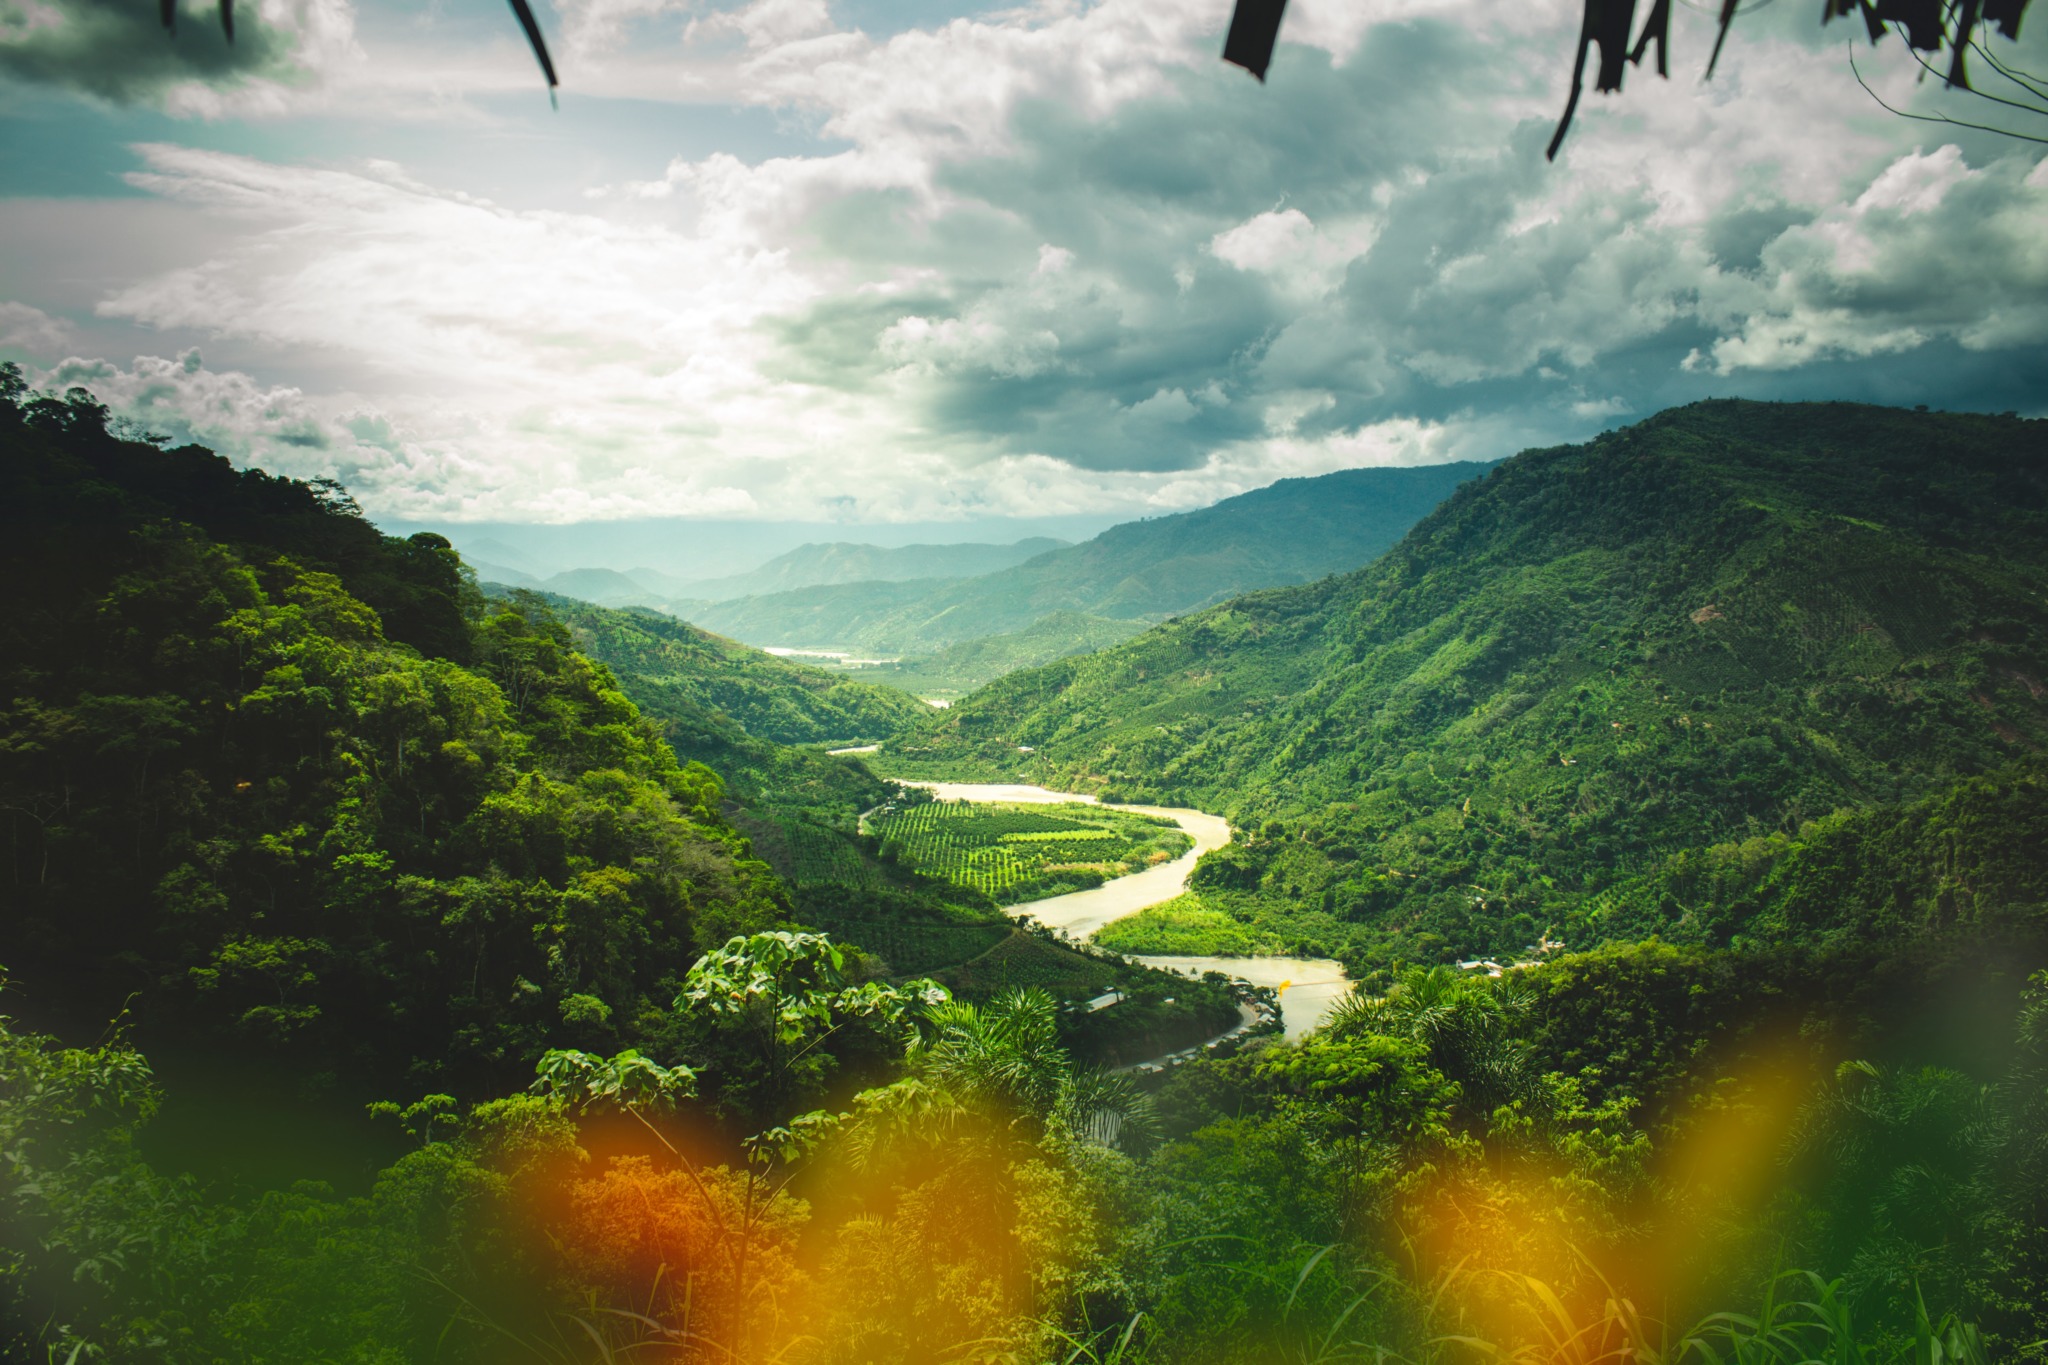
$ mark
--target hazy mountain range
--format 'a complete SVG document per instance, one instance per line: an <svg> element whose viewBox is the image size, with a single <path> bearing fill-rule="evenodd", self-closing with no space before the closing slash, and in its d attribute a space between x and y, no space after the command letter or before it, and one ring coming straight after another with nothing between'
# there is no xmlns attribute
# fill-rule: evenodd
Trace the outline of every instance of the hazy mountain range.
<svg viewBox="0 0 2048 1365"><path fill-rule="evenodd" d="M748 572L695 580L647 566L622 571L591 566L543 574L502 561L522 558L514 547L492 540L478 541L463 554L483 581L539 590L607 606L653 606L688 605L858 581L888 582L969 577L995 572L1070 543L1051 537L1031 537L1009 544L919 544L891 547L841 542L806 544L776 556Z"/></svg>
<svg viewBox="0 0 2048 1365"><path fill-rule="evenodd" d="M968 641L1025 631L1050 613L1070 612L1110 621L1151 623L1261 588L1306 582L1361 566L1384 551L1455 489L1490 466L1470 462L1411 468L1360 469L1280 482L1203 509L1115 526L1084 543L1047 552L1000 572L965 579L839 583L714 603L680 604L692 621L708 629L757 645L829 645L876 653L927 654Z"/></svg>
<svg viewBox="0 0 2048 1365"><path fill-rule="evenodd" d="M1302 583L1359 567L1381 553L1460 485L1490 466L1468 462L1413 468L1358 469L1276 483L1199 510L1121 524L1079 545L1039 536L1008 544L930 544L890 547L845 543L805 544L744 573L689 581L652 569L577 568L541 577L487 559L496 543L479 540L466 558L483 580L611 607L649 606L753 646L848 650L859 654L903 657L900 677L877 676L928 695L961 693L1009 672L1113 644L1159 621L1258 589Z"/></svg>

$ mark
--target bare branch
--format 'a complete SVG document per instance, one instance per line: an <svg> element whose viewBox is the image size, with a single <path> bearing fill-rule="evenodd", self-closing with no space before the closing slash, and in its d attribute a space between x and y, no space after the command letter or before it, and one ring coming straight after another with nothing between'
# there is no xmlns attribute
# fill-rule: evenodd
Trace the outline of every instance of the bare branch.
<svg viewBox="0 0 2048 1365"><path fill-rule="evenodd" d="M2048 116L2048 109L2011 100L1991 94L1973 86L1967 92L1985 101L2013 108L2020 111L2044 116ZM1918 51L1912 51L1913 58L1928 74L1941 75Z"/></svg>
<svg viewBox="0 0 2048 1365"><path fill-rule="evenodd" d="M1850 53L1850 65L1856 80L1878 105L1896 116L1912 120L1944 124L1987 132L2027 142L2048 145L2048 137L2033 136L2007 129L1955 119L1944 115L1930 115L1910 113L1890 105L1865 81L1855 63L1852 46Z"/></svg>
<svg viewBox="0 0 2048 1365"><path fill-rule="evenodd" d="M1978 54L2002 76L2041 98L2048 99L2048 79L2029 72L2022 71L2003 62L1979 41L1972 43Z"/></svg>

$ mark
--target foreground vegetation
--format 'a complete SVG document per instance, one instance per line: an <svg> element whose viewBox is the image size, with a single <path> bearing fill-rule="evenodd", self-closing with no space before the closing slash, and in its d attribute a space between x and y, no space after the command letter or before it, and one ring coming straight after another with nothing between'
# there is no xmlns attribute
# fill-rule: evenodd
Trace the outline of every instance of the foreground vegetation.
<svg viewBox="0 0 2048 1365"><path fill-rule="evenodd" d="M692 969L676 1002L711 1024L694 1066L565 1050L543 1054L530 1091L466 1106L439 1095L385 1110L415 1144L355 1195L306 1184L230 1195L163 1174L143 1154L161 1094L144 1059L121 1043L74 1050L10 1026L0 1039L16 1356L127 1359L617 1359L638 1349L686 1360L1483 1360L1988 1360L2038 1357L2041 1293L2048 976L2036 976L1996 1087L1939 1066L1816 1065L1821 1051L1725 1011L1733 1042L1712 1095L1648 1123L1638 1094L1552 1068L1586 1007L1657 1009L1667 998L1654 965L1622 959L1513 986L1418 969L1298 1048L1271 1044L1179 1072L1155 1102L1067 1060L1050 998L1029 990L966 1007L927 985L850 987L845 954L813 936L739 938ZM755 1053L783 1102L746 1143L709 1141L702 1088L718 1057ZM817 1042L890 1063L846 1108L815 1109Z"/></svg>
<svg viewBox="0 0 2048 1365"><path fill-rule="evenodd" d="M1663 800L1569 806L1538 867L1580 937L1496 978L1360 952L1367 989L1308 1039L1242 1038L1141 1092L1112 1068L1222 1029L1238 1007L1226 983L1166 977L1007 923L982 891L905 866L856 816L899 795L863 763L775 744L714 691L735 669L678 635L670 685L595 663L543 599L484 599L442 542L381 537L341 494L125 437L87 394L33 395L0 368L0 574L13 607L0 626L0 812L8 833L0 892L0 1359L40 1362L1068 1362L1638 1362L2043 1360L2048 1328L2048 971L2036 726L1995 668L2030 674L2035 598L1959 595L1925 671L1802 674L1803 697L1848 696L1869 714L1833 729L1839 766L1720 768L1680 750ZM1539 720L1496 726L1497 772L1380 699L1371 724L1296 763L1243 750L1230 798L1247 835L1155 919L1176 933L1237 932L1260 945L1328 923L1435 949L1522 939L1514 901L1451 921L1440 908L1496 895L1499 774L1534 773ZM2003 558L1942 560L1979 590L2029 580L2027 465L1977 492L1914 493ZM1347 742L1380 765L1355 804L1402 819L1346 826L1304 798ZM1401 889L1360 919L1316 869L1363 865ZM1783 721L1793 684L1725 696L1762 733ZM1286 622L1265 599L1208 619L1241 619L1253 662ZM1573 840L1627 835L1648 851L1607 877ZM1503 590L1470 539L1476 586L1439 582L1441 610ZM740 660L736 674L773 691L812 683ZM1144 774L1097 750L1087 773L1133 784ZM1549 819L1562 795L1530 779L1527 815ZM1067 676L1082 704L1099 695L1093 659ZM972 765L971 727L928 742ZM804 698L763 694L761 715L803 714ZM1526 708L1550 726L1575 689ZM1051 771L1082 752L1055 730Z"/></svg>

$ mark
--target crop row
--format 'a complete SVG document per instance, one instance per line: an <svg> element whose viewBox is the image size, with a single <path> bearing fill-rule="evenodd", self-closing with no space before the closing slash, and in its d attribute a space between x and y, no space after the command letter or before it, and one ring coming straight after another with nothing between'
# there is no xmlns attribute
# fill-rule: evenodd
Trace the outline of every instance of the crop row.
<svg viewBox="0 0 2048 1365"><path fill-rule="evenodd" d="M778 820L789 849L793 881L800 885L838 884L864 890L874 889L879 883L875 871L846 840L797 818Z"/></svg>

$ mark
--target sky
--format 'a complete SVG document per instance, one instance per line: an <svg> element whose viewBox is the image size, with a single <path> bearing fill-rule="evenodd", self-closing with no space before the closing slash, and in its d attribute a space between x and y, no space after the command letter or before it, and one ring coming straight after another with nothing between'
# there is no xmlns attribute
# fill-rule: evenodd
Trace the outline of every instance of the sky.
<svg viewBox="0 0 2048 1365"><path fill-rule="evenodd" d="M1266 83L1218 60L1229 0L1049 0L1020 7L896 0L535 0L563 82L555 108L507 6L490 0L241 0L231 47L208 0L183 0L174 37L157 26L155 0L0 0L0 352L43 388L85 385L135 426L296 477L340 477L373 517L403 525L824 524L810 539L1001 539L1185 510L1286 477L1357 466L1490 458L1587 436L1699 397L1830 398L2041 415L2048 389L2048 146L1885 113L1849 69L1899 108L2048 132L2048 122L1923 83L1901 43L1859 44L1860 24L1819 25L1816 0L1784 0L1740 17L1713 80L1701 80L1713 22L1681 3L1668 82L1635 70L1620 96L1589 95L1558 161L1542 157L1565 96L1578 14L1566 0L1294 0ZM2048 71L2048 14L2001 52Z"/></svg>

